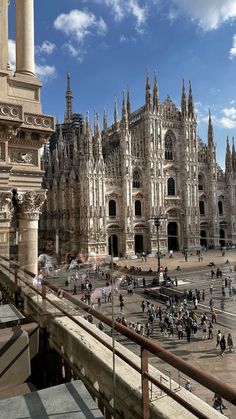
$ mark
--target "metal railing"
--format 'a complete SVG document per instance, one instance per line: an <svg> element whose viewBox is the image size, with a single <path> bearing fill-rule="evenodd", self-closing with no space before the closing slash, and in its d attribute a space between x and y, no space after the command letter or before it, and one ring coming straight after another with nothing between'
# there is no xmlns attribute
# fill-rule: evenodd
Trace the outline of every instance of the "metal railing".
<svg viewBox="0 0 236 419"><path fill-rule="evenodd" d="M161 391L169 396L182 406L199 418L205 419L209 417L182 397L176 390L180 389L180 383L178 389L173 389L171 385L171 374L170 370L166 370L169 376L168 385L163 384L164 375L160 375L160 381L148 373L148 353L151 353L177 370L180 378L180 373L184 374L188 377L199 383L204 387L217 394L234 405L236 405L236 390L228 384L224 383L211 375L195 367L151 340L136 333L125 326L115 321L114 326L115 330L140 346L141 368L119 350L115 348L115 354L141 375L143 418L145 419L149 418L150 403L149 398L150 393L149 382L151 383L151 395L152 393L152 385L157 386ZM12 263L6 258L0 256L0 266L3 272L8 272L9 279L14 282L15 289L28 287L41 297L43 302L47 302L59 312L66 316L83 329L107 348L113 352L114 348L100 336L88 325L86 325L73 315L78 315L77 309L79 308L88 313L103 323L112 328L113 324L112 319L97 311L92 307L77 299L63 290L63 299L52 299L51 294L58 296L62 290L58 287L46 280L39 286L33 285L32 280L35 275L25 269L21 269L16 263ZM69 313L74 306L73 314ZM63 300L65 304L61 305ZM72 307L69 303L73 303Z"/></svg>

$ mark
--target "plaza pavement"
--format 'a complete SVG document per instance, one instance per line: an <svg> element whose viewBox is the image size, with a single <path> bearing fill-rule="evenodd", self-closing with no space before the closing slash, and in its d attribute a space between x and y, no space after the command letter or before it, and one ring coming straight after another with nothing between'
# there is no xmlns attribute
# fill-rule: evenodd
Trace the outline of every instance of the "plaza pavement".
<svg viewBox="0 0 236 419"><path fill-rule="evenodd" d="M199 262L196 256L190 256L186 263L183 256L180 252L175 254L173 259L165 258L161 259L161 264L163 267L167 266L171 276L178 276L178 289L204 289L206 294L205 302L199 305L197 312L199 319L202 312L209 312L208 302L210 297L209 288L212 282L214 286L213 291L213 298L218 309L218 314L217 323L214 327L214 340L202 340L202 329L200 327L196 337L192 339L190 344L186 342L186 337L181 341L177 340L177 336L171 337L166 337L162 336L157 325L154 326L154 330L151 338L159 344L179 356L193 365L202 369L218 378L223 382L235 387L236 383L236 352L229 353L227 349L224 357L220 357L220 350L216 348L216 335L218 328L227 336L228 332L231 332L236 350L236 307L235 296L230 297L226 293L226 307L225 312L220 311L221 287L221 280L213 279L212 281L210 274L211 268L207 267L208 263L212 261L222 269L224 278L230 274L236 289L236 272L230 272L230 268L233 269L236 262L236 250L230 250L225 252L225 257L222 256L220 251L215 251L211 250L203 254L203 261ZM137 289L132 296L127 296L127 290L121 287L120 291L124 295L125 303L125 307L122 314L120 310L118 297L114 298L115 316L119 316L124 315L128 322L139 322L145 326L147 315L142 313L140 305L142 300L146 298L142 287ZM118 260L118 266L134 266L147 270L151 267L154 272L156 270L157 262L156 258L148 258L146 263L140 259L130 260ZM149 361L155 366L162 370L166 375L169 370L173 380L179 382L177 371L154 356L150 356ZM197 383L191 380L193 387L193 392L202 399L212 404L213 393L209 391ZM96 295L99 295L98 290L105 286L105 281L101 276L93 275L91 280L93 284L95 299L95 309L96 307ZM131 350L139 354L139 348L125 337L117 335L116 339L121 342ZM226 402L228 409L224 411L225 415L230 418L236 418L236 407L233 406ZM104 314L111 315L111 303L103 303L100 309ZM181 373L180 378L181 385L185 385L186 377ZM161 304L155 300L148 298L155 306ZM57 281L62 284L64 280L61 276ZM175 269L179 265L182 271L178 272ZM230 264L224 264L228 258ZM79 292L77 299L82 298ZM116 271L116 277L120 273ZM106 333L111 333L108 329Z"/></svg>

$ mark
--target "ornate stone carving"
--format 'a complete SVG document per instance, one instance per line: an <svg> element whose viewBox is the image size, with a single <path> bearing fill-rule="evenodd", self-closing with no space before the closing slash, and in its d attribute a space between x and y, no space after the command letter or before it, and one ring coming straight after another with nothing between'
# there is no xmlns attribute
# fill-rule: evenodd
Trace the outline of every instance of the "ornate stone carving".
<svg viewBox="0 0 236 419"><path fill-rule="evenodd" d="M27 113L25 113L24 116L24 124L33 128L38 128L41 130L43 129L49 131L54 131L54 118L46 115L42 115Z"/></svg>
<svg viewBox="0 0 236 419"><path fill-rule="evenodd" d="M22 121L22 106L13 104L5 103L0 102L0 119L12 119L20 121Z"/></svg>
<svg viewBox="0 0 236 419"><path fill-rule="evenodd" d="M5 144L1 143L0 144L0 161L5 161Z"/></svg>
<svg viewBox="0 0 236 419"><path fill-rule="evenodd" d="M5 192L0 192L0 214L4 214L4 217L0 217L3 218L11 218L12 214L14 209L12 201L12 194L9 190L7 193L7 191Z"/></svg>
<svg viewBox="0 0 236 419"><path fill-rule="evenodd" d="M14 163L28 165L37 165L38 163L38 155L36 150L31 150L23 149L21 150L14 148L10 149L9 150L9 158L11 163Z"/></svg>
<svg viewBox="0 0 236 419"><path fill-rule="evenodd" d="M35 191L19 192L17 195L17 203L19 210L19 215L25 217L23 218L37 219L39 215L42 211L42 208L46 198L46 194L47 192L46 190L42 190L40 191Z"/></svg>

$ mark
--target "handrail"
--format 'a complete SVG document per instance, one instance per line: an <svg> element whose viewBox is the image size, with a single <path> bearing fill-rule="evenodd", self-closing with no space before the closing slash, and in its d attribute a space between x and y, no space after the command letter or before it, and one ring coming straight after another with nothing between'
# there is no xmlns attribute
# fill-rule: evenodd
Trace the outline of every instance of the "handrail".
<svg viewBox="0 0 236 419"><path fill-rule="evenodd" d="M236 390L227 384L223 383L219 380L211 375L191 365L187 362L162 347L158 344L140 335L121 324L115 321L114 324L115 330L130 339L144 349L145 349L194 380L201 384L213 392L218 394L234 405L236 405ZM65 310L42 293L39 289L20 278L20 280L48 301L74 322L85 329L99 341L111 350L111 345L104 341L88 327L88 328L76 319ZM112 319L97 311L81 301L79 301L74 297L65 291L63 289L64 298L72 303L76 306L91 314L98 319L112 328ZM58 293L61 289L48 281L44 280L43 284L54 292ZM34 278L34 276L31 272L25 269L20 269L18 264L14 262L15 268L16 268ZM145 373L148 379L156 385L160 387L160 383L148 374ZM121 358L127 362L127 358L116 349L116 354ZM129 364L139 372L142 370L136 365L128 360ZM188 404L185 400L181 399L181 404L189 410ZM196 414L199 418L203 418L202 414L199 410ZM0 262L5 269L12 273L10 268L7 267ZM1 256L1 259L10 262L8 259ZM171 391L173 397L173 391L168 390L169 393ZM164 391L168 394L166 390L166 386Z"/></svg>

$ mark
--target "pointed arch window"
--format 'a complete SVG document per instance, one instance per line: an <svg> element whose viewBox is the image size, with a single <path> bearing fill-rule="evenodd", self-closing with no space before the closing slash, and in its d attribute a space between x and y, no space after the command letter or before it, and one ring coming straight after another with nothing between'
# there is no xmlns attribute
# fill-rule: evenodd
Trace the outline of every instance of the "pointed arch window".
<svg viewBox="0 0 236 419"><path fill-rule="evenodd" d="M204 201L199 201L199 209L200 215L205 215L205 205Z"/></svg>
<svg viewBox="0 0 236 419"><path fill-rule="evenodd" d="M136 216L140 217L142 214L141 202L140 200L136 200L135 203L135 216Z"/></svg>
<svg viewBox="0 0 236 419"><path fill-rule="evenodd" d="M116 215L116 204L115 200L110 200L109 203L109 216L111 217L115 217Z"/></svg>
<svg viewBox="0 0 236 419"><path fill-rule="evenodd" d="M204 190L204 179L202 174L199 174L198 177L198 190L200 191Z"/></svg>
<svg viewBox="0 0 236 419"><path fill-rule="evenodd" d="M173 142L171 136L168 134L165 138L165 159L168 160L173 160Z"/></svg>
<svg viewBox="0 0 236 419"><path fill-rule="evenodd" d="M133 173L133 188L141 188L142 186L140 172L137 170L136 169Z"/></svg>
<svg viewBox="0 0 236 419"><path fill-rule="evenodd" d="M218 204L219 215L223 215L223 206L222 201L219 201Z"/></svg>
<svg viewBox="0 0 236 419"><path fill-rule="evenodd" d="M175 195L175 181L171 176L168 180L167 185L168 195L173 196Z"/></svg>

